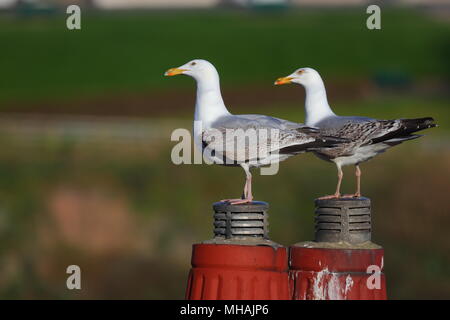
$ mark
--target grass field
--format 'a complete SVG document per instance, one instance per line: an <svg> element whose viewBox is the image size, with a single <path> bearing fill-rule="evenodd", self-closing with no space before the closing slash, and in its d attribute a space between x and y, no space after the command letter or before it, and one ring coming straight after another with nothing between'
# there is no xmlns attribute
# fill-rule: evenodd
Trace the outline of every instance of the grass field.
<svg viewBox="0 0 450 320"><path fill-rule="evenodd" d="M365 25L366 14L363 9L347 11L295 11L272 13L222 12L172 12L115 14L103 15L88 12L83 15L82 31L68 31L65 27L65 15L26 18L6 16L0 16L0 68L2 75L0 82L0 104L13 100L33 100L62 97L66 98L123 92L147 92L175 86L187 86L186 81L163 81L162 74L167 68L180 65L193 58L203 58L214 61L222 75L223 84L227 87L246 84L260 84L271 83L275 78L301 66L317 67L331 79L372 77L381 72L399 72L415 79L438 78L449 77L450 29L448 23L441 22L421 13L413 11L383 10L382 31L368 31Z"/></svg>

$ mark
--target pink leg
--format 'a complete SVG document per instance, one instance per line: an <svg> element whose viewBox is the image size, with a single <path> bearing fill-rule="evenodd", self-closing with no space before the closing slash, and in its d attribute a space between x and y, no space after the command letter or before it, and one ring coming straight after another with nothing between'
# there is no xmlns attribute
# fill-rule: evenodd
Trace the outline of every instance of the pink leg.
<svg viewBox="0 0 450 320"><path fill-rule="evenodd" d="M240 204L251 203L253 199L252 191L251 190L251 186L252 180L251 175L250 177L246 179L247 193L244 199L236 199L229 201L231 205L232 204Z"/></svg>
<svg viewBox="0 0 450 320"><path fill-rule="evenodd" d="M361 197L361 182L360 184L361 176L361 171L358 164L355 166L356 186L356 190L355 194L344 195L343 197L346 198L357 198Z"/></svg>
<svg viewBox="0 0 450 320"><path fill-rule="evenodd" d="M357 197L361 197L361 171L358 164L357 166L356 164L356 169L355 173L356 177L357 187L356 192L354 196Z"/></svg>
<svg viewBox="0 0 450 320"><path fill-rule="evenodd" d="M236 201L240 201L243 199L241 198L237 198L233 199L223 199L219 201L222 202L227 202L232 203Z"/></svg>
<svg viewBox="0 0 450 320"><path fill-rule="evenodd" d="M251 203L253 199L252 190L252 176L248 167L246 166L242 166L246 172L246 183L244 189L244 199L236 199L229 201L231 205L232 204L240 204Z"/></svg>
<svg viewBox="0 0 450 320"><path fill-rule="evenodd" d="M331 195L324 196L317 198L320 200L332 199L336 199L341 197L340 191L341 183L343 178L343 174L342 170L340 166L338 166L338 181L335 194Z"/></svg>

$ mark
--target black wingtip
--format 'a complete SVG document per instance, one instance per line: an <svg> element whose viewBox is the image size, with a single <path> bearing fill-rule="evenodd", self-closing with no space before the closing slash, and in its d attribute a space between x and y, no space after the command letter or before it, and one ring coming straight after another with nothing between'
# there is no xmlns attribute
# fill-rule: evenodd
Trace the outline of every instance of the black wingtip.
<svg viewBox="0 0 450 320"><path fill-rule="evenodd" d="M430 128L437 127L438 125L434 122L434 118L430 117L423 117L425 118L405 119L401 119L402 127L403 125L404 129L407 133L411 133L422 130Z"/></svg>

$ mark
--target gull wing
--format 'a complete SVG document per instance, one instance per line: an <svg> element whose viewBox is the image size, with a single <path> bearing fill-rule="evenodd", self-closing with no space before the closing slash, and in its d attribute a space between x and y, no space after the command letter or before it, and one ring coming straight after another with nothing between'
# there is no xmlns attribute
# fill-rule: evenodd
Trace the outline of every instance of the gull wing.
<svg viewBox="0 0 450 320"><path fill-rule="evenodd" d="M339 139L335 139L327 137L323 137L320 133L319 129L306 126L302 124L293 122L287 120L261 115L229 115L220 118L213 123L209 129L203 131L202 138L203 148L209 149L212 155L221 158L229 162L238 163L253 161L257 161L268 156L273 153L293 155L307 151L312 151L313 149L336 144Z"/></svg>

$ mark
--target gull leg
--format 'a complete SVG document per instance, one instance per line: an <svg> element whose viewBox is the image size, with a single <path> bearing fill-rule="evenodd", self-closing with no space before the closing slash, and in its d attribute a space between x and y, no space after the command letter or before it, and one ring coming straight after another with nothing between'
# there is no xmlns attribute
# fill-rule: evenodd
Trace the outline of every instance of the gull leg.
<svg viewBox="0 0 450 320"><path fill-rule="evenodd" d="M356 192L353 194L347 194L342 197L346 198L357 198L361 197L361 171L359 167L359 165L358 163L355 167L356 185Z"/></svg>
<svg viewBox="0 0 450 320"><path fill-rule="evenodd" d="M337 165L338 173L338 180L335 194L321 197L318 198L319 200L334 199L340 198L341 194L340 193L340 189L343 177L343 172L340 165Z"/></svg>
<svg viewBox="0 0 450 320"><path fill-rule="evenodd" d="M241 165L245 171L246 173L246 183L244 189L244 196L246 196L242 199L232 199L229 204L240 204L251 203L253 199L252 190L252 176L248 165Z"/></svg>
<svg viewBox="0 0 450 320"><path fill-rule="evenodd" d="M250 203L253 199L252 190L252 176L250 172L248 172L247 181L246 185L247 184L248 185L247 194L246 198L250 200Z"/></svg>
<svg viewBox="0 0 450 320"><path fill-rule="evenodd" d="M357 164L355 168L356 168L355 172L356 178L356 182L357 186L356 193L355 193L354 197L361 197L361 171L359 167L359 164Z"/></svg>
<svg viewBox="0 0 450 320"><path fill-rule="evenodd" d="M246 176L246 180L243 193L241 197L241 199L245 199L247 197L249 186L249 181L247 175Z"/></svg>

